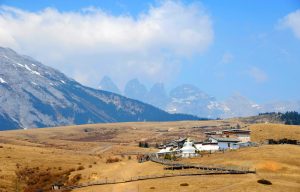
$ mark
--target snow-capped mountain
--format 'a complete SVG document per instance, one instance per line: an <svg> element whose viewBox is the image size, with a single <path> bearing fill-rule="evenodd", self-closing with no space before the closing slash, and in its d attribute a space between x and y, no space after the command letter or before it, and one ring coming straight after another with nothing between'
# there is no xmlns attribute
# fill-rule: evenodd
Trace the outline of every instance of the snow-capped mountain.
<svg viewBox="0 0 300 192"><path fill-rule="evenodd" d="M273 112L300 111L300 101L280 101L263 104L259 104L237 93L222 101L218 100L214 97L207 94L194 85L186 84L181 85L171 90L169 94L165 91L164 83L155 83L148 93L145 86L136 79L135 79L128 82L125 91L125 95L142 101L158 107L172 113L184 113L196 115L199 117L208 118L222 118L241 117L257 115L260 113Z"/></svg>
<svg viewBox="0 0 300 192"><path fill-rule="evenodd" d="M192 114L199 114L203 115L200 117L205 117L212 118L216 116L220 113L223 112L219 110L219 105L214 97L210 96L203 92L197 87L193 85L185 84L186 85L181 85L177 87L170 91L169 100L170 101L165 109L170 112L174 112L178 113L180 111L189 111L191 115Z"/></svg>
<svg viewBox="0 0 300 192"><path fill-rule="evenodd" d="M171 113L173 112L180 113L187 113L195 115L206 118L221 118L244 117L257 115L260 113L273 112L300 111L300 101L286 102L276 102L265 104L258 104L239 94L235 94L230 97L224 101L218 101L213 97L203 92L198 88L192 85L181 85L174 89L170 93L170 101L165 109L166 110Z"/></svg>
<svg viewBox="0 0 300 192"><path fill-rule="evenodd" d="M235 94L222 102L220 102L220 105L223 110L223 113L219 116L223 118L237 117L241 117L257 115L258 113L263 112L263 107L245 97L239 94Z"/></svg>
<svg viewBox="0 0 300 192"><path fill-rule="evenodd" d="M187 115L171 114L147 104L134 100L109 92L98 90L83 86L74 80L67 77L60 72L52 68L48 67L33 59L27 56L23 56L8 48L0 48L0 130L18 128L46 127L51 126L92 123L105 122L145 121L165 121L178 120L197 119L196 117Z"/></svg>

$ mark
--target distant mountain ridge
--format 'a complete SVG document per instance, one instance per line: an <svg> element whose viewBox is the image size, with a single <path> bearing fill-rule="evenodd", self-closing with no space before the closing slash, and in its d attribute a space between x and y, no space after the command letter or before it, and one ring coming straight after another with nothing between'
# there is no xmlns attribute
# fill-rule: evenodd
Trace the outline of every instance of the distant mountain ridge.
<svg viewBox="0 0 300 192"><path fill-rule="evenodd" d="M0 130L22 128L45 127L67 125L106 122L150 121L198 120L195 116L180 114L171 114L150 105L109 92L93 89L82 85L74 80L69 78L62 73L39 62L27 56L20 55L11 49L0 47L0 109Z"/></svg>
<svg viewBox="0 0 300 192"><path fill-rule="evenodd" d="M206 118L224 118L241 117L254 116L260 113L271 112L300 111L300 101L281 101L262 104L258 104L239 94L235 94L223 101L219 101L214 97L202 91L196 86L189 84L180 85L171 90L168 94L164 87L163 83L154 84L150 91L140 82L136 78L127 83L124 93L125 96L131 97L153 105L158 107L171 113L187 113ZM130 91L128 91L127 87L130 87Z"/></svg>

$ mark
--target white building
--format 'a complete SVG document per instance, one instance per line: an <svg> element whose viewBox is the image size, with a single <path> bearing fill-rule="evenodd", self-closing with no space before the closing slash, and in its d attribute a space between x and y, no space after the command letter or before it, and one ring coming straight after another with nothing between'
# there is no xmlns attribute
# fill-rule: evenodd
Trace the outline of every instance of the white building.
<svg viewBox="0 0 300 192"><path fill-rule="evenodd" d="M219 149L218 143L204 142L196 142L198 143L194 143L194 145L198 151L218 151Z"/></svg>
<svg viewBox="0 0 300 192"><path fill-rule="evenodd" d="M231 138L215 137L210 137L209 140L213 143L218 143L219 148L220 150L231 149L238 149L239 147L238 142L239 144L240 140L236 138Z"/></svg>
<svg viewBox="0 0 300 192"><path fill-rule="evenodd" d="M230 129L228 130L224 130L222 131L224 136L229 137L234 137L238 139L239 141L244 143L246 142L250 142L250 135L251 131L249 130L234 129Z"/></svg>
<svg viewBox="0 0 300 192"><path fill-rule="evenodd" d="M192 142L188 139L184 144L182 148L180 150L181 154L183 158L193 157L197 156L196 149L193 145L193 142Z"/></svg>

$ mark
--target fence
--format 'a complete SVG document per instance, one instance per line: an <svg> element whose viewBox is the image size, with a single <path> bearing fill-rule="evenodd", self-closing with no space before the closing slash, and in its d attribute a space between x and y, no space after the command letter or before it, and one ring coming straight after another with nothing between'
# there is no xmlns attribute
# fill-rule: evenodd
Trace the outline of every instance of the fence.
<svg viewBox="0 0 300 192"><path fill-rule="evenodd" d="M150 160L153 162L155 162L166 166L165 169L173 169L171 170L178 169L186 169L191 168L204 170L211 171L217 171L226 172L229 174L233 174L237 173L244 174L251 173L255 173L255 170L250 170L249 168L243 167L232 167L226 166L228 167L220 166L215 166L217 165L211 166L198 164L190 163L177 163L173 161L160 158L157 158L154 153L153 155L150 155Z"/></svg>
<svg viewBox="0 0 300 192"><path fill-rule="evenodd" d="M86 187L100 185L118 184L125 183L134 182L144 180L158 179L172 177L194 176L209 175L213 175L232 174L245 174L247 173L238 172L232 173L226 172L222 172L218 171L216 172L205 172L185 173L167 173L159 175L147 175L143 176L133 177L126 179L105 179L92 182L83 183L78 185L62 187L60 190L62 191L67 190L71 190L73 189Z"/></svg>
<svg viewBox="0 0 300 192"><path fill-rule="evenodd" d="M149 175L127 178L129 179L104 179L96 181L84 183L78 185L70 186L66 186L59 189L59 190L63 191L65 190L69 190L91 186L100 185L118 184L138 181L143 180L157 179L170 177L189 176L213 175L230 174L243 174L256 173L255 171L251 170L248 168L244 168L240 167L236 168L231 167L211 166L204 165L189 163L177 163L173 161L160 158L157 158L155 154L148 154L149 160L153 162L165 165L165 169L173 169L171 170L180 169L189 169L191 168L200 170L202 171L197 171L193 173L167 173L159 175Z"/></svg>

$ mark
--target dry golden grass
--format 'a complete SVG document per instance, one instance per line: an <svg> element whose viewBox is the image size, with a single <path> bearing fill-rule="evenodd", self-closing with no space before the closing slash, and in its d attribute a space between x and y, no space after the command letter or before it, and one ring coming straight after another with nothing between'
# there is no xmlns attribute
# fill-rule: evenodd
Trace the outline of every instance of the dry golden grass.
<svg viewBox="0 0 300 192"><path fill-rule="evenodd" d="M300 147L291 145L274 145L272 146L264 146L252 148L248 148L224 153L213 154L204 157L184 160L188 162L198 163L211 165L212 164L231 166L247 166L257 170L257 174L239 175L200 176L192 177L185 177L167 178L156 180L151 180L122 184L103 186L96 186L74 190L78 192L103 191L175 191L235 191L239 192L244 191L300 191L300 163L298 160L300 157ZM257 180L264 178L270 181L274 184L268 186L257 183ZM188 182L189 186L184 187L179 184ZM146 172L150 172L154 168L148 167ZM124 167L124 172L128 172L127 171ZM291 151L294 154L290 155ZM155 188L155 190L150 188Z"/></svg>
<svg viewBox="0 0 300 192"><path fill-rule="evenodd" d="M255 142L259 142L259 143L263 142L268 139L273 139L277 140L285 138L292 139L300 140L300 126L289 125L275 124L255 124L250 126L250 130L252 131L251 136L251 141Z"/></svg>
<svg viewBox="0 0 300 192"><path fill-rule="evenodd" d="M163 166L149 162L138 164L134 155L129 159L127 155L121 157L120 153L143 151L156 152L154 148L147 149L137 147L139 141L147 141L154 143L169 140L183 136L189 136L199 140L204 138L203 132L210 130L225 128L236 125L239 121L195 121L193 122L136 123L127 123L84 125L42 129L22 130L1 132L0 139L0 159L0 192L6 192L14 191L16 186L16 177L17 163L21 167L40 167L40 169L63 170L74 169L70 176L70 180L77 175L81 175L80 183L102 179L127 179L131 177L160 174L173 171L163 170ZM200 158L185 160L204 164L212 164L236 166L246 166L257 170L258 174L187 177L168 178L164 179L142 181L124 184L91 187L79 189L74 191L176 191L293 191L300 191L300 165L298 160L300 156L300 147L289 145L273 145L242 149L224 153L213 154ZM268 124L248 125L252 132L252 141L263 141L270 138L279 139L283 137L300 140L299 131L299 126L289 126ZM274 185L264 186L255 182L262 178L270 180ZM122 159L114 163L105 163L109 157ZM181 183L188 183L188 186L180 186ZM244 128L244 123L240 123ZM20 188L25 187L20 184Z"/></svg>

